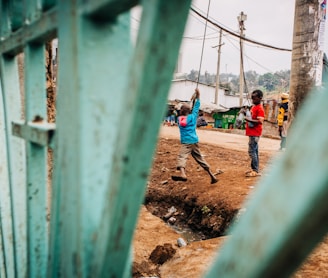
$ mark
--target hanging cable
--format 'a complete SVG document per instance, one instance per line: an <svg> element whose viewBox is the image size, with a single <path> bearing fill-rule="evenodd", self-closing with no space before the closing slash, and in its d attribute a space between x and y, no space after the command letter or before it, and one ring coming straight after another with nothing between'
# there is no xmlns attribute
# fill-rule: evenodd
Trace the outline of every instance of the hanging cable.
<svg viewBox="0 0 328 278"><path fill-rule="evenodd" d="M229 34L234 36L235 37L240 38L240 36L232 31L231 31L215 22L209 19L208 16L206 17L194 9L192 8L190 8L193 12L199 16L207 21L208 21L213 25ZM245 41L265 47L277 50L286 51L290 52L293 50L284 48L278 47L277 47L263 43L245 37L241 38Z"/></svg>
<svg viewBox="0 0 328 278"><path fill-rule="evenodd" d="M206 33L208 20L209 14L209 12L211 0L209 0L207 12L205 27L204 32L203 40L202 45L201 56L200 60L199 71L198 75L196 88L198 88L199 80L201 72L202 61L203 57L204 46Z"/></svg>
<svg viewBox="0 0 328 278"><path fill-rule="evenodd" d="M205 27L204 32L202 46L200 62L198 76L196 86L196 90L198 87L201 71L202 62L203 56L204 46L206 34L208 19L210 6L211 0L209 0L207 12ZM191 107L193 107L196 99L196 92L192 95L191 100L192 104Z"/></svg>

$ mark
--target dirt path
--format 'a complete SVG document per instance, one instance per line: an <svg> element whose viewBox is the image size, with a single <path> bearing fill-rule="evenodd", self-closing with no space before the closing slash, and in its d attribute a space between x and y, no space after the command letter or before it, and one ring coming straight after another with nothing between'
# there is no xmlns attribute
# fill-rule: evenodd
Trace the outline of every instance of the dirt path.
<svg viewBox="0 0 328 278"><path fill-rule="evenodd" d="M201 144L208 144L217 145L226 148L230 149L243 151L247 151L248 145L248 137L241 134L237 134L221 132L216 129L197 129L197 133ZM266 152L273 153L278 151L280 143L280 140L273 139L261 137L259 144L260 150L262 152ZM179 130L177 126L162 126L160 132L160 137L172 139L179 139Z"/></svg>

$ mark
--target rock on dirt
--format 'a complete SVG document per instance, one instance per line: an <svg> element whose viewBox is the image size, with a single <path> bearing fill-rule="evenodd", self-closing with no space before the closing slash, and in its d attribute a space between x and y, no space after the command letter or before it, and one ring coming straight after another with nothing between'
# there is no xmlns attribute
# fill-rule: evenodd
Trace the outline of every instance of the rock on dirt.
<svg viewBox="0 0 328 278"><path fill-rule="evenodd" d="M149 259L155 264L157 264L161 265L173 257L176 252L176 249L173 248L172 244L168 243L166 243L162 245L157 245L150 255Z"/></svg>

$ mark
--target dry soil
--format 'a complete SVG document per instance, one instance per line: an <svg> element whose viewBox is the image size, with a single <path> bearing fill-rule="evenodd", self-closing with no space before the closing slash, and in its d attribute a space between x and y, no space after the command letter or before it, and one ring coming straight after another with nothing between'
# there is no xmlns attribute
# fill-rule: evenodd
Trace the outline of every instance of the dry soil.
<svg viewBox="0 0 328 278"><path fill-rule="evenodd" d="M229 236L226 232L228 227L242 209L245 201L259 185L259 178L246 178L244 172L249 169L250 162L247 152L247 145L248 139L245 135L224 133L213 129L198 129L201 150L212 169L217 175L219 182L214 185L210 184L210 179L206 172L196 164L191 156L188 161L187 168L188 181L184 182L176 182L171 179L171 175L176 173L176 159L180 145L178 127L163 126L161 130L146 193L144 204L141 209L139 220L134 239L134 252L133 277L145 277L182 278L203 277L204 273L209 267L222 242ZM324 240L292 277L328 277L328 240ZM270 164L273 158L278 154L279 140L264 138L260 139L260 166L263 176L270 170ZM177 238L183 238L188 245L180 248L177 244Z"/></svg>

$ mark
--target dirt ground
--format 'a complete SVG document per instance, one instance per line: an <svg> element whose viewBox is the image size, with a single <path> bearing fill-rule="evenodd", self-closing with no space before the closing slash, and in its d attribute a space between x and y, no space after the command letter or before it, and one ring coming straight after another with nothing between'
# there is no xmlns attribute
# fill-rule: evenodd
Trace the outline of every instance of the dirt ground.
<svg viewBox="0 0 328 278"><path fill-rule="evenodd" d="M182 278L203 277L204 273L209 267L222 242L227 238L226 231L231 223L242 211L244 202L258 186L259 177L246 178L244 172L249 169L250 162L247 152L247 137L239 134L229 134L207 129L199 129L200 147L203 154L213 170L217 175L219 182L214 185L210 184L210 178L205 171L196 164L190 156L187 165L188 180L176 182L171 179L171 175L176 171L176 159L180 145L178 128L163 126L161 130L147 189L144 205L142 206L134 240L133 259L133 277L145 277ZM328 240L324 240L310 256L293 277L328 277ZM279 140L260 138L260 167L263 176L270 170L271 160L278 154ZM177 238L182 238L187 246L179 247L177 243Z"/></svg>

